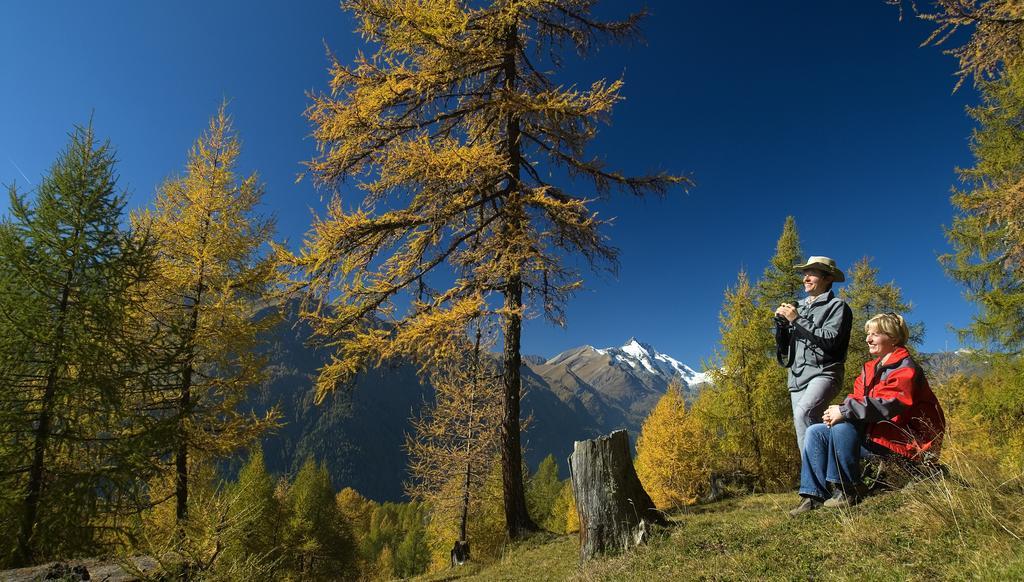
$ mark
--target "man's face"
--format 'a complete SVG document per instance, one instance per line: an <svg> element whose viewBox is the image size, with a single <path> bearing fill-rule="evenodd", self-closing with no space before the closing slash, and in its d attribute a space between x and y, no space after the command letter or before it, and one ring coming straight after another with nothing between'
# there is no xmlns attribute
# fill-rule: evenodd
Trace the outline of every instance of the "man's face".
<svg viewBox="0 0 1024 582"><path fill-rule="evenodd" d="M825 292L829 289L832 279L831 275L817 269L807 269L803 271L803 284L806 293L811 296L816 296Z"/></svg>

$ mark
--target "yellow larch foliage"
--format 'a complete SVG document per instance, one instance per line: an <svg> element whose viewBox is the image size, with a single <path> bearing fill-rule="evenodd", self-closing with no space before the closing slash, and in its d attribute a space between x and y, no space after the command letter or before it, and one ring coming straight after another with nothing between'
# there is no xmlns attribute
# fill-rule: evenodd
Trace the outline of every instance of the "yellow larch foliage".
<svg viewBox="0 0 1024 582"><path fill-rule="evenodd" d="M698 453L701 442L694 442L692 432L688 431L686 408L680 385L673 382L645 420L637 444L636 471L645 489L658 508L669 508L693 503L705 481L701 480L702 459Z"/></svg>
<svg viewBox="0 0 1024 582"><path fill-rule="evenodd" d="M426 369L448 358L449 334L465 335L478 325L502 330L504 410L501 433L509 531L512 536L535 527L527 513L522 483L519 414L522 319L542 314L556 324L564 324L564 304L581 283L580 266L614 270L617 253L601 229L609 222L589 208L594 199L615 190L633 195L662 194L675 185L688 186L690 179L668 173L631 177L608 169L586 148L621 97L622 81L599 80L578 88L555 78L559 53L567 48L584 54L599 41L635 37L642 11L618 21L605 21L593 14L593 0L459 2L452 0L344 0L341 6L352 14L362 37L377 50L372 56L358 54L348 66L332 56L330 91L314 94L307 112L319 152L307 165L316 184L333 190L326 216L316 220L299 254L280 252L305 299L302 313L318 337L337 353L321 371L316 385L320 396L347 383L358 371L395 357L411 357ZM354 199L342 201L339 185L350 179L358 190ZM532 62L532 54L551 54L542 68Z"/></svg>
<svg viewBox="0 0 1024 582"><path fill-rule="evenodd" d="M569 481L566 488L568 491L567 496L569 501L566 510L565 533L575 533L579 532L580 528L579 514L576 508L575 499L571 483L571 481Z"/></svg>
<svg viewBox="0 0 1024 582"><path fill-rule="evenodd" d="M261 417L241 411L237 405L263 376L262 358L257 354L258 336L276 320L272 315L257 319L257 310L266 306L274 271L272 261L266 255L274 222L254 215L263 193L256 174L241 178L234 173L241 146L223 105L210 122L207 132L196 141L188 156L185 173L164 183L158 190L154 209L133 214L134 229L152 236L156 258L156 274L148 291L147 315L161 360L154 381L154 411L164 411L174 422L174 467L178 522L187 518L189 474L196 470L193 465L228 454L250 442L275 421L276 411Z"/></svg>

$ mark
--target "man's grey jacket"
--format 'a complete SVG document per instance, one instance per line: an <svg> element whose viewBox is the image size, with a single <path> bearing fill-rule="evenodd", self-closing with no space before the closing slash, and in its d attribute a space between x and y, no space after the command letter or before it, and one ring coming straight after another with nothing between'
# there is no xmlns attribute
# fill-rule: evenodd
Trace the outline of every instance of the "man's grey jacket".
<svg viewBox="0 0 1024 582"><path fill-rule="evenodd" d="M809 297L799 303L798 310L798 317L790 324L793 341L794 359L788 375L788 387L790 391L798 391L804 389L812 379L821 376L828 376L833 378L838 385L842 382L847 351L849 344L853 318L851 308L830 290L811 301Z"/></svg>

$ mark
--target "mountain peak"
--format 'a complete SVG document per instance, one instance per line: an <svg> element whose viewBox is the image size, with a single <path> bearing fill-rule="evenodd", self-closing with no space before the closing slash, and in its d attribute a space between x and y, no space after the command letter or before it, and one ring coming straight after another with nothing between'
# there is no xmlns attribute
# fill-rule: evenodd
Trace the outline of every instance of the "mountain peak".
<svg viewBox="0 0 1024 582"><path fill-rule="evenodd" d="M630 337L628 341L619 349L635 357L640 358L646 357L651 358L655 357L658 353L651 345L640 341L634 337Z"/></svg>

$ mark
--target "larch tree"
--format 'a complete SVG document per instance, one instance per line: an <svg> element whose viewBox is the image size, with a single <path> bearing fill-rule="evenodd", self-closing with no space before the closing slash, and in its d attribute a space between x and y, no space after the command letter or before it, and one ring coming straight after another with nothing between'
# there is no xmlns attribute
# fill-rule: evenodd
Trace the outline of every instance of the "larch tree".
<svg viewBox="0 0 1024 582"><path fill-rule="evenodd" d="M799 301L803 295L802 274L792 267L803 262L803 254L794 217L788 216L785 221L782 232L777 240L775 253L769 262L756 286L756 301L761 313L757 317L763 322L766 329L772 325L774 311L783 303L790 303ZM773 410L778 418L793 418L787 384L788 369L775 365L763 369L764 374L760 390L764 395L763 405L769 415ZM775 340L771 333L763 333L759 335L764 343L765 357L770 361L774 360Z"/></svg>
<svg viewBox="0 0 1024 582"><path fill-rule="evenodd" d="M778 367L765 340L767 323L765 312L755 303L755 290L742 270L735 286L727 291L721 315L721 342L715 365L710 371L714 390L721 400L718 409L725 413L721 445L723 457L732 461L723 469L747 471L754 475L762 489L789 486L799 465L792 435L791 417L779 410L788 411L788 394L784 383L779 383Z"/></svg>
<svg viewBox="0 0 1024 582"><path fill-rule="evenodd" d="M1007 66L1019 62L1024 46L1024 8L1018 0L933 0L928 9L921 9L915 0L884 0L889 4L899 7L902 17L904 6L908 3L917 17L932 23L935 27L932 33L921 45L942 46L966 38L962 44L948 48L945 52L957 59L959 64L957 89L971 76L977 84L1000 77ZM966 36L959 32L963 29L971 29L970 34Z"/></svg>
<svg viewBox="0 0 1024 582"><path fill-rule="evenodd" d="M1002 80L982 84L982 105L969 109L969 114L978 124L969 144L976 160L972 167L958 170L963 187L955 190L952 202L957 212L947 234L954 251L940 258L948 274L966 287L966 297L979 307L973 321L964 334L988 349L1018 353L1024 348L1024 228L1019 217L1024 216L1024 134L1019 123L1024 111L1024 65L1008 68Z"/></svg>
<svg viewBox="0 0 1024 582"><path fill-rule="evenodd" d="M308 458L297 474L294 483L288 488L286 501L287 515L284 539L283 566L291 571L297 580L323 580L328 579L343 580L356 577L351 567L355 564L356 550L350 532L345 529L340 512L335 500L335 494L327 468Z"/></svg>
<svg viewBox="0 0 1024 582"><path fill-rule="evenodd" d="M503 417L501 424L501 456L506 526L513 539L536 527L528 515L524 493L520 436L521 326L535 305L554 323L564 323L563 304L582 281L570 258L575 255L594 268L613 268L617 255L600 228L607 223L590 209L594 198L615 191L662 194L675 185L689 185L688 179L667 174L631 177L609 169L585 149L621 97L622 81L598 81L587 87L566 86L556 77L566 45L582 55L604 41L634 38L642 12L611 23L593 15L596 0L495 0L486 3L450 0L346 0L341 5L352 13L364 39L376 48L373 56L358 55L351 67L333 60L329 93L313 95L307 114L321 153L308 166L318 185L335 188L353 178L361 191L361 203L345 203L335 192L324 217L316 220L301 253L291 260L306 297L303 313L320 337L338 353L321 371L316 386L321 397L369 366L393 356L411 356L427 366L448 356L436 348L445 335L464 335L482 319L502 328Z"/></svg>
<svg viewBox="0 0 1024 582"><path fill-rule="evenodd" d="M229 492L228 499L228 523L232 525L225 536L223 560L240 564L251 562L271 564L280 559L282 532L281 520L283 511L274 495L274 482L265 467L263 451L257 447L250 454L246 463L239 472L238 479Z"/></svg>
<svg viewBox="0 0 1024 582"><path fill-rule="evenodd" d="M184 175L166 181L158 190L154 209L133 214L134 227L155 239L156 275L152 282L147 310L163 364L154 383L163 389L162 413L175 425L173 441L175 518L179 532L188 516L189 477L193 464L224 456L249 443L275 422L276 410L260 418L239 408L248 388L256 384L262 376L262 361L257 352L260 334L273 323L273 317L256 318L258 308L265 306L274 276L272 260L261 255L261 247L270 241L274 223L254 214L264 192L255 174L242 178L234 173L241 146L223 104L189 154Z"/></svg>
<svg viewBox="0 0 1024 582"><path fill-rule="evenodd" d="M109 142L99 142L91 125L74 129L67 146L38 185L32 200L10 187L10 214L0 226L0 315L2 332L0 366L5 382L2 399L2 486L6 493L5 538L13 542L4 561L14 565L25 565L46 557L96 550L101 539L114 539L121 525L117 516L133 512L140 496L136 481L149 475L148 453L133 446L145 439L148 423L132 418L130 386L140 352L132 332L131 312L139 300L139 289L152 273L147 241L123 229L125 195L116 191L115 156Z"/></svg>
<svg viewBox="0 0 1024 582"><path fill-rule="evenodd" d="M544 524L544 528L552 532L560 534L573 533L578 531L578 519L572 487L571 479L567 479L561 483L558 495Z"/></svg>
<svg viewBox="0 0 1024 582"><path fill-rule="evenodd" d="M783 230L776 244L776 250L757 285L757 297L759 305L769 312L768 317L772 315L775 309L784 302L791 302L799 300L802 293L802 274L793 269L793 265L802 264L803 256L798 233L794 216L789 216L785 219Z"/></svg>
<svg viewBox="0 0 1024 582"><path fill-rule="evenodd" d="M562 487L562 482L559 478L559 468L553 454L549 454L542 460L537 469L528 479L526 487L526 493L528 509L535 522L542 525L548 521L553 507Z"/></svg>
<svg viewBox="0 0 1024 582"><path fill-rule="evenodd" d="M409 456L411 481L405 487L411 499L428 502L436 516L447 515L458 516L458 542L467 542L467 529L470 507L484 485L499 452L499 429L502 410L501 389L493 359L481 349L482 332L478 329L474 345L450 350L454 359L431 372L431 383L435 391L434 404L424 408L421 417L412 420L413 433L407 436L405 448Z"/></svg>
<svg viewBox="0 0 1024 582"><path fill-rule="evenodd" d="M697 432L693 430L694 424L689 418L680 386L674 381L644 421L636 446L637 450L635 463L637 475L658 508L671 508L693 503L707 482L709 458L702 453L703 443Z"/></svg>
<svg viewBox="0 0 1024 582"><path fill-rule="evenodd" d="M350 487L345 487L335 497L341 518L350 534L355 552L353 562L353 568L365 576L367 576L376 557L371 550L369 540L372 516L378 504L372 500L366 498Z"/></svg>
<svg viewBox="0 0 1024 582"><path fill-rule="evenodd" d="M855 263L849 271L849 283L842 289L840 296L850 307L853 314L852 336L846 362L843 389L838 396L841 397L852 392L853 383L861 371L864 363L873 358L869 353L867 345L863 338L865 324L872 316L890 312L900 314L906 318L912 309L911 305L903 300L901 289L893 282L882 284L878 282L878 269L872 266L869 259L865 257ZM912 345L920 342L924 332L923 325L919 323L910 324L911 335L909 344Z"/></svg>

